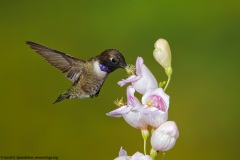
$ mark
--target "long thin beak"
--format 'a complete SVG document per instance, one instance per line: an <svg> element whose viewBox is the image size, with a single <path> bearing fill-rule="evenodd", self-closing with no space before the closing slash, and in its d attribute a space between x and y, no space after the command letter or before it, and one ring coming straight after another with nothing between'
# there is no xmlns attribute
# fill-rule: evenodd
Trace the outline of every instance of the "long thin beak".
<svg viewBox="0 0 240 160"><path fill-rule="evenodd" d="M126 69L127 65L128 64L126 64L120 65L121 68Z"/></svg>

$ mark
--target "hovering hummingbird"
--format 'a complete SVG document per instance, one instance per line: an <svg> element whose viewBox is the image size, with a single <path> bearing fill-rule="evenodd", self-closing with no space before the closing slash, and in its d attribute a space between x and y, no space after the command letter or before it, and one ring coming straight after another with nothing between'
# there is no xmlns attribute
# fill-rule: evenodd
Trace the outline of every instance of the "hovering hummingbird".
<svg viewBox="0 0 240 160"><path fill-rule="evenodd" d="M112 72L118 68L125 68L127 65L125 61L124 57L118 50L114 49L108 49L104 51L100 54L86 61L78 59L67 54L61 52L33 42L27 41L26 43L52 65L64 73L66 73L66 77L74 83L72 85L67 91L60 95L54 103L60 102L65 99L80 98L88 98L88 97L92 98L98 95L103 84L108 75Z"/></svg>

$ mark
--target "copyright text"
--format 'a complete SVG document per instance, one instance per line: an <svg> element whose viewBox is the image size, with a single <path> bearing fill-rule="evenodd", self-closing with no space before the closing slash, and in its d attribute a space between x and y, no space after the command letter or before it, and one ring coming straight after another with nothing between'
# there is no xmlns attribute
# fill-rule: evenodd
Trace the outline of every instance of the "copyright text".
<svg viewBox="0 0 240 160"><path fill-rule="evenodd" d="M35 160L58 160L58 156L1 156L0 158L6 160L14 160L12 159L21 160L32 160L30 159Z"/></svg>

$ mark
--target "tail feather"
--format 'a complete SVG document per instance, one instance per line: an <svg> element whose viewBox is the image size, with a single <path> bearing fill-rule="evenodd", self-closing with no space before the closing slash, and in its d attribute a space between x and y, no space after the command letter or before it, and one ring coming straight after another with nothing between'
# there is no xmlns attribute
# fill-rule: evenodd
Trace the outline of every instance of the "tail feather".
<svg viewBox="0 0 240 160"><path fill-rule="evenodd" d="M54 104L61 101L65 99L69 99L70 95L71 96L68 91L64 93L59 96L55 102L52 103Z"/></svg>

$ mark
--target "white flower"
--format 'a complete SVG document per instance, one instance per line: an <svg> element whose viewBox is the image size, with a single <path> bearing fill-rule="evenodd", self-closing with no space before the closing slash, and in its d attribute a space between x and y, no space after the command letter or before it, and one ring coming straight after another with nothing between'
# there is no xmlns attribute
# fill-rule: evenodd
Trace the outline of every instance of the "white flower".
<svg viewBox="0 0 240 160"><path fill-rule="evenodd" d="M135 90L132 86L128 86L127 89L127 105L125 105L119 108L108 113L107 114L108 116L119 117L123 116L123 117L127 123L131 125L131 126L135 128L144 130L147 129L148 125L144 120L142 114L137 109L142 107L142 105L138 99L134 96Z"/></svg>
<svg viewBox="0 0 240 160"><path fill-rule="evenodd" d="M119 85L122 86L126 84L131 82L134 89L138 92L142 94L143 94L149 89L153 88L157 88L158 86L158 84L154 76L153 75L143 62L143 59L140 57L138 57L136 63L136 75L133 75L129 77L128 78L118 82Z"/></svg>
<svg viewBox="0 0 240 160"><path fill-rule="evenodd" d="M152 149L156 151L167 151L171 149L175 144L178 137L179 137L179 132L176 123L172 121L168 121L164 123L160 126L160 127L155 130L151 138L151 141Z"/></svg>
<svg viewBox="0 0 240 160"><path fill-rule="evenodd" d="M137 152L132 156L127 156L127 152L123 149L122 150L122 146L119 152L119 157L118 157L113 160L152 160L152 158L148 155L146 155L146 156L139 152Z"/></svg>
<svg viewBox="0 0 240 160"><path fill-rule="evenodd" d="M144 120L142 114L139 112L130 111L129 113L124 115L123 117L128 124L135 128L143 130L147 130L148 125Z"/></svg>
<svg viewBox="0 0 240 160"><path fill-rule="evenodd" d="M123 149L122 148L121 146L119 153L119 157L118 157L113 160L130 160L131 157L129 156L127 156L127 152Z"/></svg>
<svg viewBox="0 0 240 160"><path fill-rule="evenodd" d="M138 152L136 152L131 158L130 160L152 160L152 158L148 155L144 156L142 153Z"/></svg>
<svg viewBox="0 0 240 160"><path fill-rule="evenodd" d="M144 109L140 108L140 111L143 115L145 122L151 126L155 128L157 128L163 123L167 121L168 117L169 100L169 96L164 92L162 88L157 88L155 89L150 89L143 95L142 100L142 104L144 105Z"/></svg>

